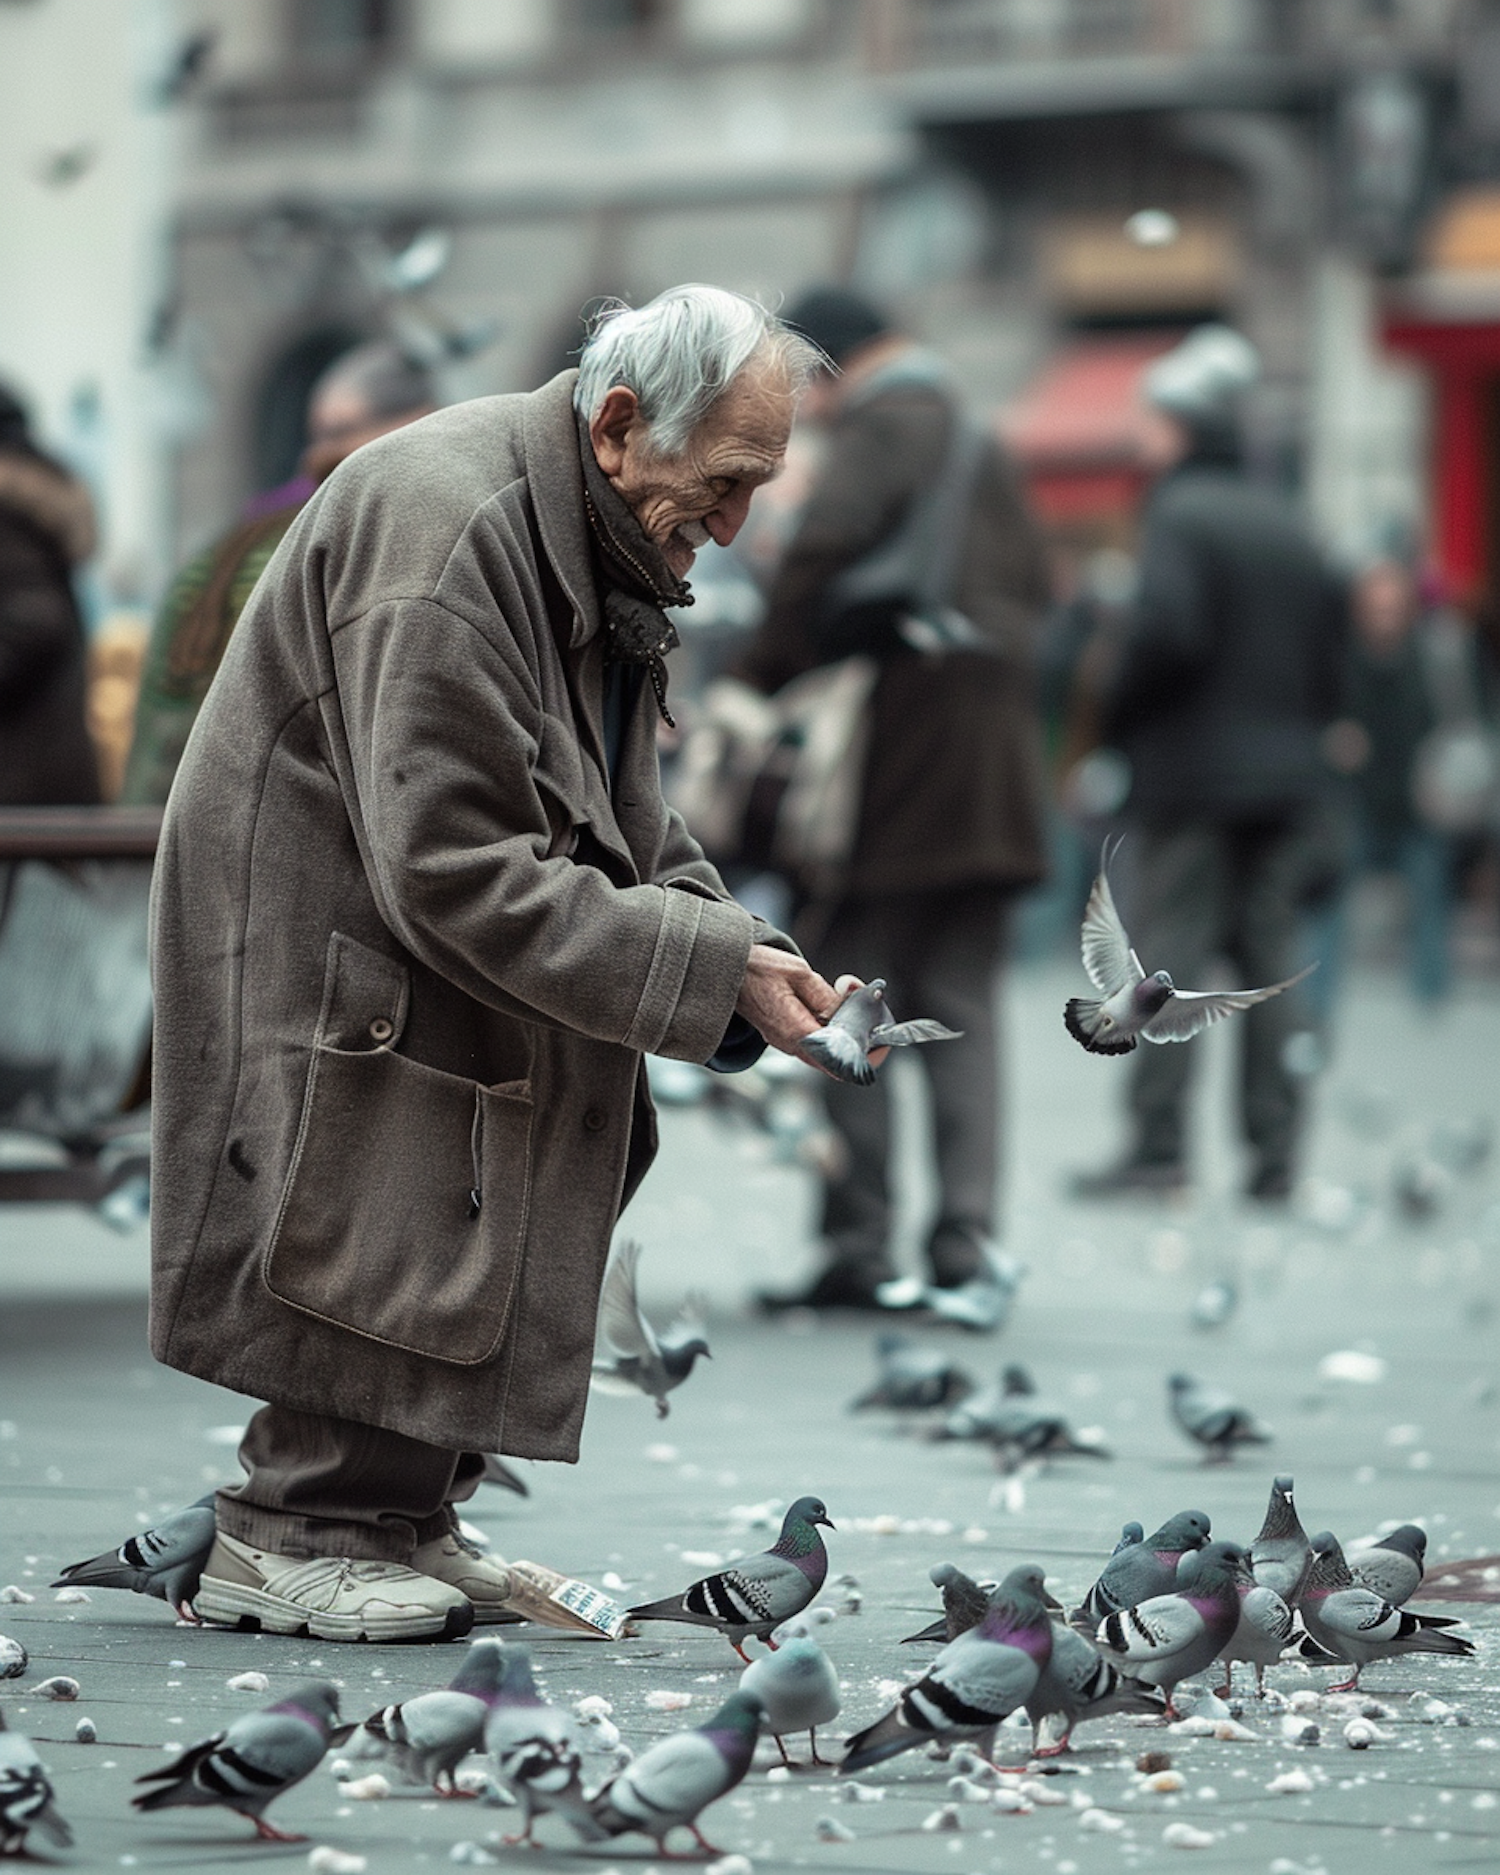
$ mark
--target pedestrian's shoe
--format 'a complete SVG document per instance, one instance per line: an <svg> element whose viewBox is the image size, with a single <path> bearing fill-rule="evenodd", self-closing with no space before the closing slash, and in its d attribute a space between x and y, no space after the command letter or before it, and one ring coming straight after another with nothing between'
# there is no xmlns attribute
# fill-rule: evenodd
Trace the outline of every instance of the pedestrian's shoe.
<svg viewBox="0 0 1500 1875"><path fill-rule="evenodd" d="M472 1628L476 1612L464 1592L404 1564L343 1557L291 1557L262 1550L218 1532L193 1601L195 1612L206 1622L337 1641L388 1641L460 1638Z"/></svg>
<svg viewBox="0 0 1500 1875"><path fill-rule="evenodd" d="M1156 1161L1127 1158L1099 1171L1074 1174L1070 1182L1071 1195L1083 1199L1107 1199L1133 1197L1169 1197L1185 1192L1188 1184L1186 1171L1179 1161Z"/></svg>
<svg viewBox="0 0 1500 1875"><path fill-rule="evenodd" d="M934 1286L927 1291L925 1305L934 1320L978 1332L993 1332L1005 1324L1026 1266L1018 1260L989 1247L984 1251L982 1268L973 1276L956 1284Z"/></svg>
<svg viewBox="0 0 1500 1875"><path fill-rule="evenodd" d="M1289 1168L1274 1162L1258 1166L1245 1186L1245 1195L1254 1202L1267 1205L1284 1205L1291 1199L1293 1182Z"/></svg>
<svg viewBox="0 0 1500 1875"><path fill-rule="evenodd" d="M451 1531L416 1548L411 1556L411 1568L457 1591L471 1603L476 1626L521 1621L526 1616L507 1605L514 1586L509 1565L501 1559L490 1556L456 1531Z"/></svg>
<svg viewBox="0 0 1500 1875"><path fill-rule="evenodd" d="M774 1314L800 1309L840 1308L881 1313L885 1306L880 1299L880 1291L888 1285L881 1270L845 1263L835 1263L828 1266L805 1289L789 1292L759 1292L756 1297L757 1306L763 1313Z"/></svg>

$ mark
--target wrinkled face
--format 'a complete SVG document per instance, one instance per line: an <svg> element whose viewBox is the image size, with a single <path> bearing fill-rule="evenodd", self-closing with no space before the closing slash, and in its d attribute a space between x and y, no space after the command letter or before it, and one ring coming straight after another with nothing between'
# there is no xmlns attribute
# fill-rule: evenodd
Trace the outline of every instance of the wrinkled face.
<svg viewBox="0 0 1500 1875"><path fill-rule="evenodd" d="M751 360L707 414L675 458L658 455L635 393L620 385L610 391L590 424L590 438L601 469L679 579L690 571L696 549L710 540L727 546L743 527L754 490L775 477L782 469L796 401L780 364Z"/></svg>

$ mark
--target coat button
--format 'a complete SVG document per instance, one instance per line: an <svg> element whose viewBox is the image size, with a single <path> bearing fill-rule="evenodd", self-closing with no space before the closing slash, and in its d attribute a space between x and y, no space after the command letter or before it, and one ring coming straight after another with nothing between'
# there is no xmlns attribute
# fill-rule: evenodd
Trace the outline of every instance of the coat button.
<svg viewBox="0 0 1500 1875"><path fill-rule="evenodd" d="M583 1123L586 1130L597 1133L605 1129L607 1122L607 1117L605 1113L596 1107L591 1107L583 1114Z"/></svg>
<svg viewBox="0 0 1500 1875"><path fill-rule="evenodd" d="M380 1017L371 1021L369 1025L369 1033L376 1042L383 1044L391 1039L394 1033L394 1025L388 1018Z"/></svg>

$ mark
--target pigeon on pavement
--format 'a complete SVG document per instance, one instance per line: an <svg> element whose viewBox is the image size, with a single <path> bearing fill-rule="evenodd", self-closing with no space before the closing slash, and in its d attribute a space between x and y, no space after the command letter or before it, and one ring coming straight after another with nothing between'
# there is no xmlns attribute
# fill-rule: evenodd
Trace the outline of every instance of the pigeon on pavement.
<svg viewBox="0 0 1500 1875"><path fill-rule="evenodd" d="M521 1646L493 1643L502 1654L500 1675L483 1730L484 1747L492 1758L497 1779L515 1797L525 1813L522 1834L505 1839L511 1844L532 1843L535 1817L548 1811L561 1815L585 1841L602 1840L606 1833L593 1820L582 1788L580 1747L572 1718L542 1698L534 1681L529 1650Z"/></svg>
<svg viewBox="0 0 1500 1875"><path fill-rule="evenodd" d="M1327 1531L1312 1538L1315 1561L1299 1607L1303 1622L1311 1641L1353 1668L1352 1676L1329 1691L1351 1691L1357 1687L1362 1669L1376 1660L1416 1652L1469 1656L1476 1652L1472 1642L1449 1631L1455 1624L1450 1618L1418 1615L1391 1605L1376 1592L1356 1584L1337 1539Z"/></svg>
<svg viewBox="0 0 1500 1875"><path fill-rule="evenodd" d="M1204 1450L1206 1463L1228 1463L1237 1444L1269 1444L1272 1435L1250 1412L1222 1390L1203 1384L1191 1376L1179 1373L1169 1377L1169 1409L1178 1426Z"/></svg>
<svg viewBox="0 0 1500 1875"><path fill-rule="evenodd" d="M905 1688L889 1713L848 1740L842 1769L857 1772L914 1747L935 1741L949 1743L972 1738L983 1755L990 1757L996 1728L1031 1695L1052 1651L1052 1625L1043 1600L1044 1578L1041 1569L1025 1564L1006 1575L992 1607L980 1625L946 1644L920 1680Z"/></svg>
<svg viewBox="0 0 1500 1875"><path fill-rule="evenodd" d="M1234 1635L1240 1616L1239 1582L1250 1583L1248 1551L1234 1543L1214 1542L1195 1555L1184 1586L1107 1617L1098 1628L1098 1645L1121 1660L1127 1673L1166 1692L1168 1717L1178 1717L1170 1697L1177 1684L1208 1667Z"/></svg>
<svg viewBox="0 0 1500 1875"><path fill-rule="evenodd" d="M703 1726L670 1736L651 1747L604 1786L589 1803L591 1820L608 1837L636 1831L651 1837L664 1858L666 1837L675 1827L687 1827L705 1855L722 1854L703 1835L696 1820L706 1808L741 1782L752 1763L765 1708L754 1693L738 1688Z"/></svg>
<svg viewBox="0 0 1500 1875"><path fill-rule="evenodd" d="M425 1693L378 1711L364 1721L364 1731L384 1744L384 1754L408 1783L432 1786L440 1797L458 1796L452 1775L463 1758L482 1747L489 1710L499 1690L504 1659L499 1641L487 1638L472 1643L460 1669L446 1689Z"/></svg>
<svg viewBox="0 0 1500 1875"><path fill-rule="evenodd" d="M826 1580L828 1556L817 1526L835 1528L821 1499L805 1495L794 1502L786 1512L780 1536L770 1550L729 1563L722 1570L696 1581L680 1594L628 1609L630 1619L674 1621L717 1629L726 1636L743 1661L750 1662L740 1643L751 1636L768 1641L776 1628L809 1605Z"/></svg>
<svg viewBox="0 0 1500 1875"><path fill-rule="evenodd" d="M1236 1584L1239 1597L1239 1617L1234 1631L1218 1657L1224 1664L1224 1681L1217 1690L1220 1697L1227 1697L1232 1689L1233 1663L1246 1661L1255 1667L1257 1697L1264 1697L1264 1669L1280 1660L1284 1651L1292 1642L1295 1623L1292 1608L1274 1588L1260 1582L1258 1578L1252 1583L1242 1581Z"/></svg>
<svg viewBox="0 0 1500 1875"><path fill-rule="evenodd" d="M72 1846L72 1830L56 1809L53 1790L46 1770L28 1737L6 1728L4 1712L0 1710L0 1855L24 1855L27 1833L35 1828L59 1848Z"/></svg>
<svg viewBox="0 0 1500 1875"><path fill-rule="evenodd" d="M1159 1044L1187 1041L1217 1020L1270 999L1302 980L1313 966L1276 984L1253 990L1197 992L1179 989L1165 969L1148 975L1132 947L1120 919L1107 878L1109 854L1107 849L1088 901L1082 929L1082 956L1085 969L1100 996L1098 1000L1071 998L1065 1005L1065 1026L1088 1052L1122 1055L1135 1049L1140 1039Z"/></svg>
<svg viewBox="0 0 1500 1875"><path fill-rule="evenodd" d="M216 1535L214 1493L210 1492L189 1506L167 1516L159 1524L126 1539L118 1548L66 1568L51 1586L102 1587L126 1589L166 1601L185 1622L198 1623L191 1602Z"/></svg>
<svg viewBox="0 0 1500 1875"><path fill-rule="evenodd" d="M851 1411L880 1407L902 1410L923 1410L952 1405L975 1391L972 1378L945 1354L921 1346L902 1333L886 1332L876 1338L878 1376L875 1384L851 1402Z"/></svg>
<svg viewBox="0 0 1500 1875"><path fill-rule="evenodd" d="M876 1070L868 1058L872 1050L959 1038L962 1034L931 1018L895 1023L885 999L885 979L877 978L850 991L826 1026L803 1038L799 1045L801 1052L836 1079L866 1085L873 1081Z"/></svg>
<svg viewBox="0 0 1500 1875"><path fill-rule="evenodd" d="M1142 1543L1145 1535L1143 1525L1138 1521L1132 1520L1126 1522L1122 1527L1120 1536L1110 1556L1113 1556Z"/></svg>
<svg viewBox="0 0 1500 1875"><path fill-rule="evenodd" d="M1050 1657L1024 1707L1033 1723L1033 1756L1045 1758L1066 1752L1073 1728L1079 1723L1115 1714L1162 1714L1167 1703L1160 1689L1132 1678L1118 1666L1102 1657L1093 1643L1061 1621L1052 1620L1052 1649ZM1062 1718L1062 1731L1045 1746L1040 1743L1043 1724L1050 1717Z"/></svg>
<svg viewBox="0 0 1500 1875"><path fill-rule="evenodd" d="M1119 1543L1071 1619L1092 1635L1102 1619L1174 1589L1181 1557L1201 1549L1209 1541L1211 1526L1207 1513L1191 1510L1175 1514L1151 1535L1131 1544Z"/></svg>
<svg viewBox="0 0 1500 1875"><path fill-rule="evenodd" d="M600 1328L611 1358L593 1363L592 1384L602 1391L625 1394L638 1390L655 1401L658 1418L670 1413L666 1395L688 1377L698 1356L710 1356L697 1319L685 1310L664 1335L658 1337L638 1304L637 1267L642 1247L637 1240L623 1240L617 1247L604 1276L600 1304Z"/></svg>
<svg viewBox="0 0 1500 1875"><path fill-rule="evenodd" d="M1249 1547L1255 1584L1273 1589L1289 1608L1295 1608L1313 1563L1312 1547L1294 1505L1294 1479L1287 1474L1274 1477L1263 1525Z"/></svg>
<svg viewBox="0 0 1500 1875"><path fill-rule="evenodd" d="M1401 1607L1415 1594L1423 1579L1427 1535L1419 1526L1406 1523L1374 1543L1361 1546L1348 1554L1347 1561L1356 1584L1372 1591L1392 1606Z"/></svg>
<svg viewBox="0 0 1500 1875"><path fill-rule="evenodd" d="M931 1567L929 1578L942 1594L943 1615L915 1634L904 1638L902 1643L949 1642L978 1625L990 1611L992 1596L998 1586L992 1583L981 1585L951 1562L943 1562Z"/></svg>
<svg viewBox="0 0 1500 1875"><path fill-rule="evenodd" d="M342 1743L355 1728L339 1723L337 1688L327 1681L306 1682L269 1707L240 1716L226 1728L197 1743L167 1765L136 1778L136 1783L153 1783L158 1787L133 1798L134 1807L144 1811L183 1806L221 1805L251 1820L261 1840L296 1843L306 1838L285 1834L264 1821L263 1812L272 1800L309 1775L322 1760L331 1744Z"/></svg>
<svg viewBox="0 0 1500 1875"><path fill-rule="evenodd" d="M989 1442L1003 1471L1012 1470L1025 1459L1070 1455L1110 1458L1111 1454L1102 1445L1076 1437L1061 1409L1039 1397L1029 1373L1016 1363L1004 1368L998 1384L957 1405L933 1436L938 1439L959 1438Z"/></svg>
<svg viewBox="0 0 1500 1875"><path fill-rule="evenodd" d="M826 1763L817 1753L815 1728L833 1722L842 1708L837 1672L814 1636L815 1617L836 1618L830 1608L809 1609L776 1631L777 1651L755 1658L740 1676L740 1689L758 1696L764 1708L764 1725L776 1741L783 1763L790 1764L784 1741L785 1735L806 1731L809 1735L812 1764Z"/></svg>

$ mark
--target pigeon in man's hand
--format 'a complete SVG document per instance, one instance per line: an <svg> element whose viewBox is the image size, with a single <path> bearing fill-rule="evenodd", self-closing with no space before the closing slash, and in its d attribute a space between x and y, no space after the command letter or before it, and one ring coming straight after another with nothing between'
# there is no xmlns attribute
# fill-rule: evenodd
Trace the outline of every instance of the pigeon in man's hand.
<svg viewBox="0 0 1500 1875"><path fill-rule="evenodd" d="M637 1240L624 1240L618 1245L606 1269L600 1300L600 1328L611 1359L593 1362L592 1385L603 1391L626 1394L637 1390L655 1401L658 1418L668 1416L667 1394L687 1379L699 1355L709 1357L709 1348L700 1331L702 1325L686 1308L666 1333L658 1337L640 1307L637 1290L637 1267L642 1247Z"/></svg>
<svg viewBox="0 0 1500 1875"><path fill-rule="evenodd" d="M27 1832L36 1828L58 1847L67 1848L74 1842L71 1829L55 1807L54 1794L48 1775L30 1740L22 1734L7 1729L4 1713L0 1710L0 1855L24 1854Z"/></svg>
<svg viewBox="0 0 1500 1875"><path fill-rule="evenodd" d="M774 1630L809 1605L826 1580L828 1556L817 1526L835 1528L821 1500L807 1495L795 1501L787 1511L777 1543L769 1550L728 1564L720 1571L695 1582L680 1594L627 1610L631 1619L672 1621L717 1629L726 1636L743 1661L750 1663L741 1643L751 1635L769 1643Z"/></svg>
<svg viewBox="0 0 1500 1875"><path fill-rule="evenodd" d="M1221 1390L1206 1385L1187 1374L1176 1374L1169 1378L1169 1406L1173 1418L1184 1433L1204 1449L1206 1463L1228 1463L1237 1444L1269 1444L1272 1435L1250 1411Z"/></svg>
<svg viewBox="0 0 1500 1875"><path fill-rule="evenodd" d="M1373 1590L1357 1585L1337 1540L1329 1531L1313 1536L1314 1563L1299 1608L1308 1635L1317 1646L1353 1668L1352 1676L1329 1691L1352 1691L1358 1686L1361 1670L1372 1662L1396 1655L1419 1652L1469 1656L1475 1652L1474 1643L1448 1631L1456 1624L1451 1618L1419 1615L1393 1606Z"/></svg>
<svg viewBox="0 0 1500 1875"><path fill-rule="evenodd" d="M166 1601L184 1622L198 1623L191 1602L216 1535L214 1493L210 1492L189 1506L170 1514L155 1526L129 1537L118 1548L66 1568L51 1586L120 1588Z"/></svg>
<svg viewBox="0 0 1500 1875"><path fill-rule="evenodd" d="M520 1645L502 1646L501 1672L484 1729L484 1744L493 1761L496 1777L524 1809L524 1827L520 1835L505 1839L511 1844L532 1843L535 1818L544 1812L561 1815L586 1841L601 1840L606 1833L592 1821L583 1791L581 1754L576 1728L570 1716L545 1700L535 1684L529 1651Z"/></svg>
<svg viewBox="0 0 1500 1875"><path fill-rule="evenodd" d="M1216 1021L1270 999L1302 980L1314 966L1276 984L1252 990L1196 992L1177 988L1167 970L1147 973L1131 945L1117 911L1106 873L1111 852L1107 849L1087 904L1082 931L1082 956L1085 970L1100 994L1097 1000L1074 998L1065 1003L1066 1029L1089 1053L1122 1054L1133 1051L1140 1039L1159 1044L1187 1041Z"/></svg>
<svg viewBox="0 0 1500 1875"><path fill-rule="evenodd" d="M721 1855L699 1830L697 1820L702 1811L741 1782L752 1763L764 1712L762 1701L744 1688L735 1691L703 1726L662 1739L615 1776L589 1803L592 1820L607 1837L637 1831L653 1839L659 1853L666 1857L665 1839L675 1827L687 1827L705 1855Z"/></svg>
<svg viewBox="0 0 1500 1875"><path fill-rule="evenodd" d="M931 1018L896 1023L885 1000L885 979L878 978L851 990L825 1026L801 1039L801 1052L835 1079L864 1085L873 1082L876 1070L869 1058L873 1050L959 1038L962 1034Z"/></svg>
<svg viewBox="0 0 1500 1875"><path fill-rule="evenodd" d="M339 1723L337 1689L326 1680L303 1683L275 1705L239 1716L229 1726L194 1745L166 1765L135 1779L158 1787L132 1799L135 1807L144 1811L187 1806L223 1806L253 1821L259 1839L295 1843L306 1839L279 1831L265 1821L262 1813L272 1800L309 1775L321 1762L331 1744L343 1744L355 1727Z"/></svg>
<svg viewBox="0 0 1500 1875"><path fill-rule="evenodd" d="M374 1713L364 1721L364 1731L384 1744L384 1754L408 1784L430 1785L440 1797L461 1796L454 1783L454 1771L465 1756L481 1747L491 1705L498 1694L504 1658L499 1641L487 1638L472 1643L460 1669L447 1688L418 1695Z"/></svg>

